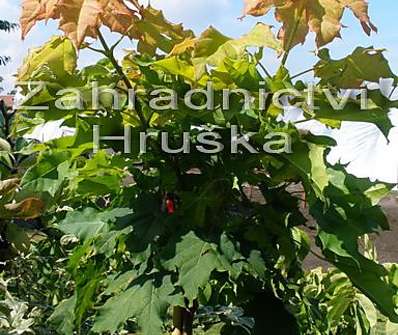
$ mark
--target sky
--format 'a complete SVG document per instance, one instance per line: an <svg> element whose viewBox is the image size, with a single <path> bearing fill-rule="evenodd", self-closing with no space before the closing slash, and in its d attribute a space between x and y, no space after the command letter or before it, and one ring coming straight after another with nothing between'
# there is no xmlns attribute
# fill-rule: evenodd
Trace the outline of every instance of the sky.
<svg viewBox="0 0 398 335"><path fill-rule="evenodd" d="M388 182L398 182L398 127L392 130L389 137L390 143L385 139L375 126L367 124L359 124L345 123L340 131L325 131L331 136L335 137L339 144L329 157L331 161L348 164L348 170L360 177L368 177ZM152 0L151 4L156 8L162 9L169 20L177 23L182 22L186 28L191 28L197 35L211 25L230 37L238 37L247 32L259 21L273 25L276 32L278 25L271 13L264 17L258 18L248 17L242 20L237 19L243 14L243 0ZM343 19L344 28L342 32L342 39L338 39L329 45L332 57L339 58L349 54L358 46L382 48L386 49L385 55L389 62L394 73L398 73L398 30L396 26L398 7L398 0L369 0L371 21L378 27L378 33L369 37L363 33L361 26L351 12L347 11ZM5 80L2 85L7 91L13 88L13 76L22 62L29 49L44 44L52 35L61 33L57 30L57 24L53 22L37 24L23 42L18 31L10 33L0 33L0 54L11 56L12 60L6 67L0 66L0 76ZM305 44L297 47L290 54L287 65L292 75L311 68L316 63L314 36L309 36ZM21 0L0 0L0 18L18 22ZM272 51L267 51L264 57L263 63L271 72L277 70L278 60ZM81 51L79 57L79 65L84 66L94 62L93 55L87 51ZM118 53L119 58L123 56L123 48L132 48L131 42L125 41ZM325 133L324 129L320 129L318 124L309 125L319 131ZM105 32L108 39L116 38L109 33ZM394 118L394 124L398 126L398 116Z"/></svg>

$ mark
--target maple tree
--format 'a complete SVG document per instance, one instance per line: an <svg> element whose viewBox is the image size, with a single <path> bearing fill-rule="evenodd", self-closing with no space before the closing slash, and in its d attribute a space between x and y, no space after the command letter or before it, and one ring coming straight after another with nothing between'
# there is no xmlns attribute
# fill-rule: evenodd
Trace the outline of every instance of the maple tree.
<svg viewBox="0 0 398 335"><path fill-rule="evenodd" d="M395 186L357 178L347 173L344 166L328 164L327 152L336 144L332 139L300 130L299 124L281 120L284 109L271 98L281 90L309 91L309 86L285 67L290 49L305 39L310 30L315 32L319 48L340 35L342 13L348 8L358 17L366 33L376 29L369 19L367 1L299 0L245 1L245 15L264 15L273 8L282 27L276 37L269 25L259 23L243 37L233 39L210 27L199 36L177 24L167 21L162 12L134 1L108 0L24 0L22 4L21 29L24 38L38 21L55 19L64 33L29 53L18 73L19 81L46 81L46 87L32 97L33 86L22 86L23 93L29 96L15 115L10 139L22 136L38 125L57 120L76 130L74 134L42 143L25 143L17 152L28 159L21 167L1 170L0 213L6 213L5 227L20 231L17 219L40 219L43 240L31 242L40 259L31 266L41 265L31 276L43 276L31 290L46 291L39 298L52 310L43 309L42 323L59 334L87 333L112 334L125 332L149 335L171 333L175 335L264 333L275 326L275 333L290 320L293 332L305 334L368 334L380 324L373 319L380 313L384 327L395 327L398 320L396 300L398 267L381 265L358 246L358 240L389 226L378 202ZM315 120L337 129L344 120L374 123L387 137L392 125L387 113L398 104L376 90L369 90L364 109L356 96L339 96L340 89L357 88L367 82L378 82L380 78L396 78L381 50L358 47L351 55L339 60L332 59L327 48L319 50L313 74L319 80L313 91L317 110L304 98L298 98L305 120ZM167 131L172 147L180 146L186 131L194 144L208 127L216 127L222 135L229 134L235 125L242 134L251 133L250 143L259 153L254 155L242 149L233 155L227 150L209 155L199 151L169 154L161 151L160 134ZM196 111L177 98L178 108L152 109L150 93L160 89L173 90L181 96L192 89L205 88L213 82L216 105L213 110ZM308 277L303 269L303 260L312 249L303 212L303 203L317 223L317 244L323 252L322 258L337 268L325 274L314 271ZM127 125L136 141L140 131L152 131L145 154L135 145L124 155L120 154L123 144L104 140L102 149L93 154L93 126L99 127L103 136L121 135ZM103 26L138 43L120 60L116 59L115 50L119 44L109 45L101 30ZM274 131L291 137L291 151L262 152L267 135ZM86 48L103 56L100 62L78 69L79 48ZM277 73L270 73L261 62L263 53L270 49L282 57ZM225 89L246 89L253 97L248 107L237 90L232 93L229 109L220 105ZM279 303L288 306L291 314L282 307L283 323L276 324L271 310ZM90 91L94 81L104 91L95 110ZM110 89L116 89L122 105L117 108L106 92ZM72 90L57 96L58 91L72 89L81 93L81 108L77 108ZM263 86L272 93L262 106L259 90ZM336 110L327 92L334 95L335 102L347 101L343 110ZM129 89L135 89L134 105L129 104ZM28 106L48 106L48 111L31 110ZM227 149L232 145L221 135L220 143ZM205 97L195 96L196 105L205 104ZM320 294L313 286L326 288L328 296ZM270 305L269 315L261 314L265 303ZM9 144L4 143L8 157L14 154ZM45 254L51 254L47 266L42 263ZM335 279L338 286L326 286ZM4 165L17 163L7 159ZM45 270L54 266L58 272ZM60 271L59 263L67 263ZM249 196L255 190L257 198Z"/></svg>

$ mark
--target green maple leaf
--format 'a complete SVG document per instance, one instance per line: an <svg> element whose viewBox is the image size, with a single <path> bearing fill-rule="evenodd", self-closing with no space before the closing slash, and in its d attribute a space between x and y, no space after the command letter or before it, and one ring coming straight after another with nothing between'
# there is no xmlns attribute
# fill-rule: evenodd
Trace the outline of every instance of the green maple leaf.
<svg viewBox="0 0 398 335"><path fill-rule="evenodd" d="M383 96L379 90L369 90L367 93L368 97L365 104L361 105L360 99L348 99L347 102L342 110L337 110L323 97L316 96L315 103L318 108L314 113L313 117L323 123L330 126L335 127L340 125L341 121L364 122L375 124L386 137L388 137L390 131L393 126L388 114L390 112L390 108L396 108L398 105L398 101L391 101L387 98Z"/></svg>
<svg viewBox="0 0 398 335"><path fill-rule="evenodd" d="M41 47L30 52L24 62L23 66L19 69L17 77L18 81L26 81L34 79L34 74L37 73L39 68L47 68L55 77L59 82L67 84L72 75L75 73L77 65L77 53L71 41L64 37L55 37Z"/></svg>
<svg viewBox="0 0 398 335"><path fill-rule="evenodd" d="M93 208L86 208L82 211L71 212L67 214L66 218L59 223L59 227L64 233L76 235L79 239L84 240L102 233L107 233L110 229L109 223L114 221L118 218L124 217L133 213L129 208L120 208L104 211L101 212Z"/></svg>
<svg viewBox="0 0 398 335"><path fill-rule="evenodd" d="M192 50L192 61L193 67L188 69L195 72L195 76L189 78L199 80L205 74L207 65L219 67L224 71L229 72L223 68L224 63L227 59L232 60L237 60L241 58L249 47L266 48L274 49L278 54L282 52L281 44L274 36L271 30L271 26L259 22L250 32L237 39L232 39L224 35L213 27L210 27L206 30L197 38L190 37L175 46L171 52L171 56L179 55Z"/></svg>
<svg viewBox="0 0 398 335"><path fill-rule="evenodd" d="M315 192L315 193L319 198L324 199L324 195L323 192L325 188L329 183L329 177L327 173L327 167L325 161L325 152L326 148L321 146L309 143L308 146L301 144L295 147L292 154L285 154L284 156L298 171L305 179L304 179Z"/></svg>
<svg viewBox="0 0 398 335"><path fill-rule="evenodd" d="M131 270L117 275L112 275L107 278L106 281L108 285L104 293L104 294L109 295L120 293L126 290L132 282L133 280L137 278L137 273L135 270Z"/></svg>
<svg viewBox="0 0 398 335"><path fill-rule="evenodd" d="M179 285L184 289L186 298L193 300L197 297L199 288L204 287L209 281L211 274L214 270L223 271L230 271L232 274L234 270L230 264L237 254L233 250L233 245L223 242L223 247L225 254L220 252L218 245L199 238L194 232L190 232L182 237L181 241L175 245L175 253L174 257L165 261L164 266L171 271L177 269L179 273Z"/></svg>
<svg viewBox="0 0 398 335"><path fill-rule="evenodd" d="M380 310L392 320L397 321L395 310L394 296L397 290L385 280L388 272L383 266L366 258L359 252L358 243L358 238L365 234L376 233L381 229L388 230L388 222L382 210L377 206L373 205L380 195L367 193L366 190L371 190L371 183L365 180L357 179L340 171L329 168L330 182L329 186L325 188L324 192L330 203L328 206L318 201L310 206L310 213L316 220L320 228L318 234L318 242L328 260L347 275L356 286L378 306Z"/></svg>
<svg viewBox="0 0 398 335"><path fill-rule="evenodd" d="M327 257L329 261L346 274L356 286L378 306L381 311L395 323L398 319L395 309L394 297L396 293L396 289L387 283L385 279L388 273L384 267L364 257L358 250L357 239L362 233L369 232L373 230L371 226L367 230L367 225L361 220L350 219L352 213L345 213L350 217L342 218L343 209L339 208L329 210L325 213L322 206L320 205L311 209L311 213L317 221L321 228L318 235L318 240L325 256ZM374 218L378 220L373 223L379 222L378 218Z"/></svg>
<svg viewBox="0 0 398 335"><path fill-rule="evenodd" d="M185 30L181 24L173 24L166 19L161 11L157 10L150 6L141 10L142 19L136 22L136 26L141 34L138 44L138 50L142 53L146 53L150 55L155 55L157 48L167 53L171 51L175 45L181 42L186 38L190 38L194 36L192 30Z"/></svg>
<svg viewBox="0 0 398 335"><path fill-rule="evenodd" d="M271 27L262 23L258 23L250 32L240 38L236 39L232 39L227 41L221 45L214 53L208 55L208 63L215 66L219 66L222 65L226 58L239 59L244 53L246 49L250 47L265 48L270 48L276 50L279 54L282 50L280 44L275 38L271 30Z"/></svg>
<svg viewBox="0 0 398 335"><path fill-rule="evenodd" d="M77 296L76 294L68 299L62 301L58 304L50 318L49 322L57 326L57 330L60 334L67 335L73 334L74 328L75 312L75 308L77 300Z"/></svg>
<svg viewBox="0 0 398 335"><path fill-rule="evenodd" d="M174 287L169 276L160 279L155 276L154 277L146 278L140 281L136 281L134 285L122 293L111 298L101 307L92 330L99 333L108 332L115 333L129 318L135 318L139 327L141 328L143 335L162 335L163 319L170 304Z"/></svg>
<svg viewBox="0 0 398 335"><path fill-rule="evenodd" d="M315 75L321 79L320 83L325 85L327 84L337 88L360 88L364 81L374 82L378 83L381 78L396 78L391 69L386 59L383 55L383 50L370 48L357 47L351 55L339 60L335 60L331 59L328 48L320 51L319 56L321 59L315 66Z"/></svg>
<svg viewBox="0 0 398 335"><path fill-rule="evenodd" d="M361 208L370 208L379 204L380 200L387 196L395 184L380 183L376 184L365 178L358 178L345 172L342 167L335 166L332 168L328 168L328 173L330 180L330 185L333 185L335 191L328 190L328 194L335 197L336 193L341 197L344 197L344 201L348 203L356 203L359 196L361 199Z"/></svg>

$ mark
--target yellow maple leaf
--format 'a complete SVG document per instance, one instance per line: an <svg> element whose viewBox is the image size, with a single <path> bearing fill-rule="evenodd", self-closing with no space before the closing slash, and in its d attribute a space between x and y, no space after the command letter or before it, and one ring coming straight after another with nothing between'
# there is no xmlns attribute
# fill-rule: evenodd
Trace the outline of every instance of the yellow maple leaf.
<svg viewBox="0 0 398 335"><path fill-rule="evenodd" d="M73 42L78 49L87 37L98 38L98 30L101 25L105 25L112 31L132 35L131 31L131 27L137 19L136 15L137 11L127 6L124 1L120 0L23 0L22 5L22 13L20 21L22 34L22 38L25 38L33 26L39 21L53 19L60 19L59 27ZM134 7L138 5L137 1L132 1Z"/></svg>
<svg viewBox="0 0 398 335"><path fill-rule="evenodd" d="M340 0L340 2L344 4L347 7L351 9L355 16L359 19L364 30L369 36L372 31L378 32L377 31L377 27L374 26L370 20L370 18L368 14L368 2L365 0Z"/></svg>
<svg viewBox="0 0 398 335"><path fill-rule="evenodd" d="M55 19L59 18L59 14L57 5L60 0L50 0L46 1L38 0L23 0L22 5L22 14L20 19L20 23L22 36L24 39L36 22L43 20Z"/></svg>
<svg viewBox="0 0 398 335"><path fill-rule="evenodd" d="M102 13L103 22L111 31L116 32L127 35L132 38L140 38L134 26L138 19L136 11L133 11L129 8L122 2L118 0L110 0L106 6L103 15ZM138 4L134 5L138 8Z"/></svg>
<svg viewBox="0 0 398 335"><path fill-rule="evenodd" d="M107 1L87 0L70 0L68 1L62 1L60 5L61 18L59 28L66 33L67 36L78 46L80 46L87 35L94 38L97 36L97 30L101 24L101 14Z"/></svg>
<svg viewBox="0 0 398 335"><path fill-rule="evenodd" d="M34 219L38 217L43 213L45 205L41 199L35 198L28 198L18 203L15 203L4 205L4 209L2 214L6 217L24 219Z"/></svg>
<svg viewBox="0 0 398 335"><path fill-rule="evenodd" d="M365 32L369 34L373 31L377 31L376 27L371 23L368 13L368 4L366 0L244 0L245 6L244 11L244 15L260 16L266 14L273 8L275 8L275 15L277 20L283 24L278 34L279 39L283 42L283 46L285 50L289 50L299 43L303 43L306 37L310 31L316 33L316 43L318 47L324 46L340 36L340 32L342 27L341 20L346 8L350 9L359 20Z"/></svg>

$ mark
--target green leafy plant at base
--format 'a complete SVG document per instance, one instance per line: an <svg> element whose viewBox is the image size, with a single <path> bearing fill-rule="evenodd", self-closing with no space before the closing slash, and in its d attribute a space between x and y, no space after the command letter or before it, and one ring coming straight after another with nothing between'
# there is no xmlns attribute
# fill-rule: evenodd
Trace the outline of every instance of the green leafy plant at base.
<svg viewBox="0 0 398 335"><path fill-rule="evenodd" d="M372 301L352 284L347 275L335 268L331 268L327 270L321 268L317 268L307 272L295 285L295 295L288 297L288 308L297 318L300 330L300 334L365 334L380 335L395 334L398 329L398 324L391 321L380 313ZM364 254L368 259L377 260L377 252L375 247L368 235L364 235L360 240L361 248ZM396 276L397 267L396 264L385 264L392 278Z"/></svg>
<svg viewBox="0 0 398 335"><path fill-rule="evenodd" d="M47 324L47 319L53 314L55 305L73 293L73 285L67 272L65 255L66 247L69 243L66 238L61 245L57 244L53 244L42 235L34 237L35 241L33 246L27 254L18 256L8 263L2 275L7 276L7 280L2 280L0 299L0 334L35 334L43 335L55 333L57 328Z"/></svg>
<svg viewBox="0 0 398 335"><path fill-rule="evenodd" d="M390 321L381 314L370 300L363 294L355 288L345 274L336 269L324 270L319 268L310 271L297 283L300 288L296 292L296 296L290 298L290 309L297 318L300 328L300 334L395 334L397 331L398 324ZM390 269L395 272L396 264Z"/></svg>
<svg viewBox="0 0 398 335"><path fill-rule="evenodd" d="M284 26L277 39L269 25L259 23L242 38L232 39L211 27L198 36L178 25L168 22L159 10L142 6L136 1L91 1L42 1L24 0L21 22L24 37L38 20L56 19L66 36L55 36L45 45L30 52L18 74L18 81L46 81L46 86L36 94L30 95L32 86L21 87L28 97L14 118L12 135L19 136L48 121L59 120L76 130L74 135L26 147L20 152L33 158L28 170L14 172L21 182L11 191L12 211L25 199L39 199L31 209L35 217L40 216L41 232L51 245L59 246L67 240L70 247L53 256L67 261L64 267L68 283L67 290L60 292L61 279L39 270L44 281L55 277L56 299L49 303L53 310L50 318L42 321L60 334L86 333L111 334L127 332L146 335L167 334L263 334L270 331L280 334L351 331L360 321L365 334L375 322L367 307L388 319L391 325L398 321L396 271L371 259L359 248L358 240L363 236L389 227L378 202L393 186L356 178L339 165L331 166L325 157L335 143L332 139L300 131L296 124L280 121L283 110L272 98L279 90L294 89L300 92L311 90L285 67L289 51L307 35L308 29L315 30L319 12L299 1L274 1L268 7L262 2L246 10L248 14L263 14L274 5ZM314 67L315 76L320 79L313 92L316 109L304 98L296 97L307 120L316 120L330 127L339 127L344 120L373 123L387 136L392 125L387 112L398 105L376 90L368 92L366 108L362 108L356 96L348 97L344 110L335 110L327 91L341 103L340 89L357 88L365 82L377 82L382 77L395 77L381 51L370 48L359 48L343 60L332 60L326 48L318 51L319 61ZM206 155L192 145L190 153L167 154L161 149L161 133L167 131L171 148L180 148L185 131L194 145L208 128L216 128L225 151ZM306 275L302 263L312 246L305 231L306 219L302 213L304 203L317 223L317 243L326 259L338 269L325 274L318 270ZM191 89L204 89L213 82L215 106L201 111L188 107L181 98ZM101 150L93 153L93 126L99 126L102 136L119 136L130 126L133 146L123 155L124 143L102 142ZM102 25L126 38L138 41L133 51L128 51L121 61L114 57L119 42L110 46L102 32ZM241 135L251 133L250 143L259 153L253 154L243 149L232 155L228 136L235 125ZM338 13L333 22L339 25L345 7L352 9L369 31L373 28L364 6L360 11L348 0L343 7L335 1ZM80 47L102 54L103 60L81 69L76 66ZM272 75L260 61L266 52L282 56L279 70ZM254 98L247 107L239 91L231 93L230 108L223 108L222 100L225 89L246 89ZM177 109L170 105L170 97L158 94L157 109L153 107L150 93L160 89L177 92ZM264 151L267 135L277 133L292 140L287 149L279 139L272 142L273 152ZM317 36L318 45L323 46L337 36L336 31L325 38L322 24ZM137 146L140 131L150 132L145 153ZM93 81L103 93L94 109L91 92ZM206 103L204 94L195 94L192 101L198 106ZM120 105L116 107L108 89L117 89ZM263 87L272 94L265 101L258 91ZM363 71L361 64L376 64L371 71ZM48 106L48 111L31 110L30 106ZM22 214L13 212L7 220L13 222ZM138 92L130 104L128 89ZM88 43L86 37L98 38L98 44ZM355 69L347 69L346 63L358 63ZM171 200L175 208L166 210ZM337 278L342 286L330 282Z"/></svg>

